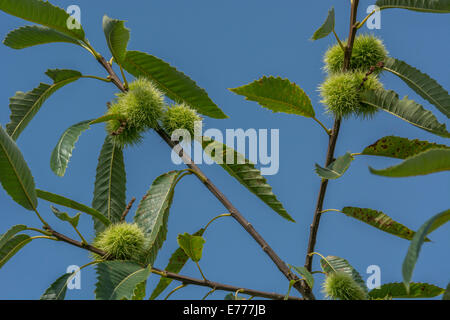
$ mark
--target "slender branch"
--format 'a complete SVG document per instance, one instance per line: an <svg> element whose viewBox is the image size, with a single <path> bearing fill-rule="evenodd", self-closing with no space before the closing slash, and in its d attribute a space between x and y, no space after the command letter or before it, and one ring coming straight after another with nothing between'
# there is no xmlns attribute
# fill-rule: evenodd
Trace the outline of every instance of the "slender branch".
<svg viewBox="0 0 450 320"><path fill-rule="evenodd" d="M345 52L345 48L342 42L335 31L334 27L333 29L333 33L338 43L343 51Z"/></svg>
<svg viewBox="0 0 450 320"><path fill-rule="evenodd" d="M135 199L137 198L133 197L130 202L129 202L120 219L120 221L124 222L127 215L131 209L133 205L133 203L137 200Z"/></svg>
<svg viewBox="0 0 450 320"><path fill-rule="evenodd" d="M234 292L238 291L243 294L259 297L277 300L283 300L285 296L281 294L261 291L250 289L229 285L219 283L207 280L202 280L178 274L161 270L156 268L152 268L152 273L157 274L163 277L169 278L180 282L186 284L190 284L204 287L208 287L213 289L222 291ZM305 300L298 297L294 297L290 296L288 300Z"/></svg>
<svg viewBox="0 0 450 320"><path fill-rule="evenodd" d="M187 284L183 284L185 283L182 284L179 286L175 288L171 291L169 293L165 298L164 300L168 300L168 299L172 294L181 289L187 286Z"/></svg>
<svg viewBox="0 0 450 320"><path fill-rule="evenodd" d="M226 197L206 176L193 162L191 158L184 153L182 148L178 145L179 154L185 163L196 175L200 180L210 191L224 206L229 211L231 215L261 247L263 250L270 258L289 281L300 279L293 273L292 273L286 264L275 252L264 239L233 205ZM127 91L123 84L108 62L101 56L96 59L106 69L112 82L123 92ZM294 286L298 291L308 299L314 299L314 295L310 291L308 285L303 281L301 282L297 282ZM173 141L170 138L164 130L160 129L155 130L166 143L173 149L177 144ZM204 177L204 180L198 177ZM304 294L308 292L306 296Z"/></svg>
<svg viewBox="0 0 450 320"><path fill-rule="evenodd" d="M319 120L315 117L313 117L313 121L314 119L326 132L330 137L331 134L331 130L330 130Z"/></svg>
<svg viewBox="0 0 450 320"><path fill-rule="evenodd" d="M261 247L270 258L289 281L300 279L293 273L292 273L286 264L275 252L264 239L244 217L232 203L228 199L206 176L192 160L189 156L185 154L182 148L178 146L179 147L179 151L178 155L182 158L183 162L193 171L195 172L197 177L200 176L205 177L205 179L199 179L206 187L224 206L230 213L231 215L247 232ZM173 149L177 146L176 142L172 141L165 131L160 128L157 132L166 143ZM298 282L294 286L303 296L307 291L308 285L303 282ZM311 292L304 298L311 299L315 299Z"/></svg>
<svg viewBox="0 0 450 320"><path fill-rule="evenodd" d="M320 220L323 209L323 204L329 180L323 179L320 186L315 212L312 224L311 223L305 266L309 271L311 271L313 259L313 254L315 247ZM359 0L352 0L351 4L350 25L349 35L345 50L343 68L344 73L349 69L353 46L357 31L358 24L357 23L357 15ZM326 158L325 167L329 166L333 160L334 156L334 153L338 137L342 119L336 118L334 124L331 136L330 135Z"/></svg>

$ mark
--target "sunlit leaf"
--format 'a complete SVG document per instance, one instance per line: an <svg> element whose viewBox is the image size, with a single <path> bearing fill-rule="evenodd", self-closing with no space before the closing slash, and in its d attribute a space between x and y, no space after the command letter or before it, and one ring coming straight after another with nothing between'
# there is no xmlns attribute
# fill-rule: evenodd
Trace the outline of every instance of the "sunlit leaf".
<svg viewBox="0 0 450 320"><path fill-rule="evenodd" d="M396 75L401 79L412 89L423 98L435 106L450 119L450 96L446 90L435 80L415 68L400 60L388 57L385 62L384 69L391 72Z"/></svg>
<svg viewBox="0 0 450 320"><path fill-rule="evenodd" d="M371 173L382 176L391 177L408 177L412 176L425 175L438 172L450 170L450 149L430 149L428 150L408 158L401 163L397 165L385 169L377 170L370 168Z"/></svg>
<svg viewBox="0 0 450 320"><path fill-rule="evenodd" d="M450 134L447 130L445 124L439 123L431 111L424 109L421 105L406 97L401 100L399 99L397 94L393 91L387 91L383 89L380 89L375 91L367 90L361 94L361 102L368 105L379 108L413 125L429 132L440 136L449 138Z"/></svg>
<svg viewBox="0 0 450 320"><path fill-rule="evenodd" d="M69 216L66 212L62 212L56 208L52 206L51 207L52 211L58 219L62 220L63 221L69 222L72 226L76 228L78 226L80 215L81 217L81 213L77 213L74 217Z"/></svg>
<svg viewBox="0 0 450 320"><path fill-rule="evenodd" d="M385 9L394 8L406 9L415 11L435 13L450 13L450 0L377 0L376 4L381 10Z"/></svg>
<svg viewBox="0 0 450 320"><path fill-rule="evenodd" d="M334 8L331 8L328 13L328 15L325 21L321 27L317 30L315 32L311 39L312 40L317 40L325 37L329 35L334 30L335 26L335 13Z"/></svg>
<svg viewBox="0 0 450 320"><path fill-rule="evenodd" d="M443 148L450 149L450 147L445 145L428 142L429 141L412 140L405 138L393 136L388 136L380 139L371 145L367 147L362 151L361 155L368 155L390 157L400 159L405 159L427 150L437 148Z"/></svg>
<svg viewBox="0 0 450 320"><path fill-rule="evenodd" d="M24 234L20 234L14 236L4 243L2 247L0 247L0 268L8 261L21 249L27 244L33 240L30 236Z"/></svg>
<svg viewBox="0 0 450 320"><path fill-rule="evenodd" d="M449 221L450 221L450 209L436 215L431 218L421 226L411 241L407 254L404 260L402 268L403 280L407 292L409 292L412 275L421 250L423 244L427 235L429 234Z"/></svg>
<svg viewBox="0 0 450 320"><path fill-rule="evenodd" d="M68 282L73 273L66 273L60 277L54 282L51 285L44 293L40 298L40 300L64 300L66 295Z"/></svg>
<svg viewBox="0 0 450 320"><path fill-rule="evenodd" d="M230 89L230 91L243 96L248 100L257 102L262 106L274 112L280 112L299 115L307 117L314 117L315 113L310 99L300 87L286 79L264 76L264 77L249 84L238 88Z"/></svg>
<svg viewBox="0 0 450 320"><path fill-rule="evenodd" d="M126 28L123 21L115 19L112 19L105 15L103 18L103 28L108 46L114 58L114 61L120 65L121 65L126 55L128 42L130 37L130 30Z"/></svg>
<svg viewBox="0 0 450 320"><path fill-rule="evenodd" d="M201 261L200 260L202 256L203 247L205 242L205 239L201 236L194 236L187 233L182 234L178 235L177 239L179 246L183 249L187 256L188 256L195 262Z"/></svg>
<svg viewBox="0 0 450 320"><path fill-rule="evenodd" d="M76 143L81 135L85 130L89 129L91 120L87 120L78 123L70 127L63 133L53 151L52 152L50 162L50 166L52 170L56 175L60 176L64 176L74 148Z"/></svg>
<svg viewBox="0 0 450 320"><path fill-rule="evenodd" d="M403 283L388 283L381 286L380 288L371 290L369 293L369 297L373 299L379 299L402 298L417 298L422 299L435 297L442 294L444 291L443 289L433 285L425 283L411 283L410 288L409 295L406 291L405 287Z"/></svg>
<svg viewBox="0 0 450 320"><path fill-rule="evenodd" d="M35 210L37 206L37 199L34 180L30 170L24 159L22 154L17 145L0 125L0 182L5 190L11 197L15 201L26 209L31 210Z"/></svg>
<svg viewBox="0 0 450 320"><path fill-rule="evenodd" d="M184 103L192 107L200 114L213 118L222 119L227 117L222 111L209 97L205 90L201 88L192 80L184 74L160 59L147 53L136 51L128 51L125 59L122 64L123 68L136 77L142 76L149 79L162 91L171 99L179 103Z"/></svg>
<svg viewBox="0 0 450 320"><path fill-rule="evenodd" d="M336 179L340 177L346 172L354 158L350 153L347 153L343 156L339 157L334 161L326 168L324 168L317 164L315 164L316 168L316 172L321 178L326 179Z"/></svg>

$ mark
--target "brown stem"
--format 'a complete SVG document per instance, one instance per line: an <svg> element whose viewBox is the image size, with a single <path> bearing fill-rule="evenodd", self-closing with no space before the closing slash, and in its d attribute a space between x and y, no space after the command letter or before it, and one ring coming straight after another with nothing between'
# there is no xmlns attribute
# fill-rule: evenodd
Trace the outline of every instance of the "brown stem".
<svg viewBox="0 0 450 320"><path fill-rule="evenodd" d="M320 223L321 213L323 209L323 204L329 180L323 179L320 186L316 207L312 224L311 223L305 266L309 271L311 271L313 259L313 255L310 254L315 251L315 247L319 225ZM357 30L357 13L359 2L359 0L353 0L351 5L350 26L348 41L345 48L345 51L343 67L344 72L349 69L353 46ZM336 145L341 124L341 119L336 118L334 124L332 133L329 139L329 141L326 158L325 167L329 166L333 160Z"/></svg>
<svg viewBox="0 0 450 320"><path fill-rule="evenodd" d="M124 222L127 215L131 209L133 205L136 200L136 199L134 196L128 204L126 208L121 217L120 221Z"/></svg>
<svg viewBox="0 0 450 320"><path fill-rule="evenodd" d="M280 300L284 299L285 296L277 293L273 293L260 291L229 285L219 283L207 280L202 280L182 275L161 270L152 267L152 272L164 277L179 281L186 285L191 284L199 286L207 287L211 288L215 290L221 290L225 291L234 292L238 291L243 294L247 294L253 296L271 299ZM289 297L289 300L303 300L303 299L296 297Z"/></svg>
<svg viewBox="0 0 450 320"><path fill-rule="evenodd" d="M192 284L205 287L209 287L216 290L220 290L234 292L240 289L240 292L254 296L272 299L280 300L284 298L284 295L273 293L238 287L220 283L207 280L199 279L194 278L174 273L161 270L156 268L152 268L151 272L158 275L175 280L182 282L184 284ZM102 250L92 246L84 244L68 237L55 231L49 227L44 228L53 236L58 239L71 245L90 251L99 255L99 256L106 257L107 253ZM301 298L295 297L289 297L290 300L302 300Z"/></svg>
<svg viewBox="0 0 450 320"><path fill-rule="evenodd" d="M181 156L188 167L195 172L197 177L228 210L232 216L262 248L263 250L270 258L289 281L300 279L293 273L292 273L286 264L275 252L254 228L222 193L203 173L183 151L182 146L178 146ZM99 57L98 60L108 73L113 83L123 92L127 91L117 75L111 67L111 66L103 57ZM308 285L303 281L296 281L294 287L307 299L314 299L314 295L308 290ZM176 144L163 130L157 128L157 132L169 146L173 149ZM309 294L305 295L306 291Z"/></svg>

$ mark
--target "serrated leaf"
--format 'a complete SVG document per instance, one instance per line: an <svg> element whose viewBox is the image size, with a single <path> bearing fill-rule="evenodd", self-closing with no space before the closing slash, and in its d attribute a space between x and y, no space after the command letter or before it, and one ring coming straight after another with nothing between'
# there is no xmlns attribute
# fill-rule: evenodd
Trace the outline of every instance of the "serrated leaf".
<svg viewBox="0 0 450 320"><path fill-rule="evenodd" d="M426 141L421 141L417 139L413 140L405 138L393 136L387 136L378 140L374 143L363 150L361 154L364 155L381 156L394 158L401 159L405 159L430 149L441 148L450 149L448 146L440 144L433 143Z"/></svg>
<svg viewBox="0 0 450 320"><path fill-rule="evenodd" d="M98 264L97 267L98 279L95 291L96 299L101 300L111 300L132 299L136 287L141 283L147 280L147 279L151 273L151 267L149 266L145 268L133 262L127 261L119 261L106 261Z"/></svg>
<svg viewBox="0 0 450 320"><path fill-rule="evenodd" d="M241 154L229 147L208 137L203 137L202 145L205 152L209 157L221 166L234 178L282 217L292 222L296 222L288 213L272 191L272 187L268 184L266 179L262 176L260 171L256 169L254 164L252 163Z"/></svg>
<svg viewBox="0 0 450 320"><path fill-rule="evenodd" d="M349 275L367 292L367 287L364 281L358 271L351 266L347 260L340 257L334 256L327 256L325 260L321 259L320 263L322 268L324 272L329 273L339 272L343 272Z"/></svg>
<svg viewBox="0 0 450 320"><path fill-rule="evenodd" d="M450 0L379 0L375 3L382 11L383 9L396 8L405 9L422 12L437 13L450 13Z"/></svg>
<svg viewBox="0 0 450 320"><path fill-rule="evenodd" d="M126 56L127 51L127 47L130 36L130 29L126 28L123 21L115 19L112 19L105 15L103 18L103 28L107 43L115 62L120 65L121 65Z"/></svg>
<svg viewBox="0 0 450 320"><path fill-rule="evenodd" d="M381 286L380 288L371 290L369 293L369 297L373 299L408 298L420 298L418 299L437 297L435 296L441 295L444 291L443 289L431 284L423 283L411 283L409 295L406 291L405 286L401 283L388 283Z"/></svg>
<svg viewBox="0 0 450 320"><path fill-rule="evenodd" d="M12 227L9 230L3 234L0 235L0 248L9 240L15 235L18 233L27 229L27 226L23 225L16 225Z"/></svg>
<svg viewBox="0 0 450 320"><path fill-rule="evenodd" d="M189 258L186 254L183 249L179 247L171 256L168 264L164 270L168 272L179 273L185 265L189 259ZM168 287L173 280L173 279L162 277L153 291L151 295L150 300L154 300ZM202 228L192 235L194 236L203 236L205 229Z"/></svg>
<svg viewBox="0 0 450 320"><path fill-rule="evenodd" d="M335 179L339 178L346 172L354 158L350 153L347 153L343 156L339 157L334 161L326 168L321 167L321 166L316 163L315 165L316 167L315 171L321 178L326 179Z"/></svg>
<svg viewBox="0 0 450 320"><path fill-rule="evenodd" d="M24 159L22 154L17 145L0 125L0 182L5 190L11 197L16 202L28 210L34 210L37 206L37 199L34 180L30 170Z"/></svg>
<svg viewBox="0 0 450 320"><path fill-rule="evenodd" d="M16 92L15 96L10 99L10 106L11 112L10 119L10 123L6 125L7 132L15 141L28 124L37 113L48 98L59 89L68 84L77 80L82 77L82 74L77 71L71 70L57 70L49 70L46 74L55 79L55 82L51 85L42 82L38 87L26 93L22 92Z"/></svg>
<svg viewBox="0 0 450 320"><path fill-rule="evenodd" d="M134 221L144 232L146 239L147 254L146 257L148 263L152 264L155 260L158 252L166 239L168 218L173 198L175 185L180 174L180 171L171 171L156 178L147 193L141 201L134 217Z"/></svg>
<svg viewBox="0 0 450 320"><path fill-rule="evenodd" d="M396 75L401 79L414 91L423 98L435 106L450 119L450 96L446 90L435 80L406 63L406 62L389 57L385 60L384 69Z"/></svg>
<svg viewBox="0 0 450 320"><path fill-rule="evenodd" d="M38 45L59 42L70 43L80 45L78 40L65 34L44 26L32 25L34 26L24 26L20 28L13 30L7 34L3 42L7 46L13 49L22 49Z"/></svg>
<svg viewBox="0 0 450 320"><path fill-rule="evenodd" d="M382 231L386 232L404 239L411 240L416 233L405 226L393 220L393 219L382 212L366 208L346 207L341 210L347 216L356 219L372 226ZM428 239L425 241L429 241Z"/></svg>
<svg viewBox="0 0 450 320"><path fill-rule="evenodd" d="M71 18L69 14L63 9L53 5L47 1L35 0L0 0L0 10L1 10L9 14L23 19L32 22L49 27L69 36L80 40L84 40L85 34L81 26L79 28L69 29L67 25Z"/></svg>
<svg viewBox="0 0 450 320"><path fill-rule="evenodd" d="M143 52L135 51L128 51L125 59L122 64L123 68L131 74L136 77L142 76L152 80L154 84L170 98L178 103L185 103L192 107L199 113L212 118L223 119L228 117L222 111L209 97L205 90L201 88L192 80L184 74L157 57L148 54Z"/></svg>
<svg viewBox="0 0 450 320"><path fill-rule="evenodd" d="M322 26L317 30L316 30L311 39L312 40L317 40L325 37L329 35L334 30L335 26L335 14L334 7L332 7L329 11L326 19Z"/></svg>
<svg viewBox="0 0 450 320"><path fill-rule="evenodd" d="M112 223L98 211L92 208L68 198L62 196L57 194L52 193L38 189L36 189L37 197L55 204L61 205L65 207L77 210L82 212L88 214L97 219L106 226L108 226Z"/></svg>
<svg viewBox="0 0 450 320"><path fill-rule="evenodd" d="M65 173L73 151L75 144L78 140L81 134L86 130L90 128L90 122L93 120L86 120L78 123L70 127L63 133L53 151L52 152L50 162L50 166L53 172L57 175L62 177Z"/></svg>
<svg viewBox="0 0 450 320"><path fill-rule="evenodd" d="M114 137L108 135L105 140L99 156L95 182L93 202L92 207L103 214L111 223L115 223L119 222L126 207L126 175L122 150L114 141ZM105 225L101 224L97 219L94 219L94 226L97 234L105 229Z"/></svg>
<svg viewBox="0 0 450 320"><path fill-rule="evenodd" d="M314 287L314 278L312 274L308 271L308 269L302 266L292 266L290 265L293 269L296 272L302 277L303 277L308 285L311 289Z"/></svg>
<svg viewBox="0 0 450 320"><path fill-rule="evenodd" d="M202 257L202 253L204 244L206 242L204 238L201 236L194 236L187 233L183 233L185 234L179 234L177 238L177 241L179 245L183 250L186 254L190 258L195 262L199 262Z"/></svg>
<svg viewBox="0 0 450 320"><path fill-rule="evenodd" d="M33 240L30 236L24 234L20 234L12 237L7 241L4 243L2 247L0 247L0 268L8 261L21 249L27 244Z"/></svg>
<svg viewBox="0 0 450 320"><path fill-rule="evenodd" d="M52 206L51 207L52 211L58 219L62 220L63 221L69 222L72 226L76 228L78 226L80 215L81 217L81 213L77 213L74 217L69 216L66 212L62 212L56 208Z"/></svg>
<svg viewBox="0 0 450 320"><path fill-rule="evenodd" d="M230 91L243 96L248 100L257 102L262 106L274 112L280 112L299 115L307 117L315 117L315 113L310 99L300 87L286 79L264 76L264 77L249 84L236 88L230 89Z"/></svg>
<svg viewBox="0 0 450 320"><path fill-rule="evenodd" d="M147 281L143 281L137 285L136 286L131 300L143 300L145 297L146 293L146 289Z"/></svg>
<svg viewBox="0 0 450 320"><path fill-rule="evenodd" d="M407 254L404 260L402 268L403 280L407 293L410 287L410 283L415 266L419 256L419 254L426 236L449 221L450 221L450 209L449 209L434 216L424 223L419 229L411 241L408 250Z"/></svg>
<svg viewBox="0 0 450 320"><path fill-rule="evenodd" d="M72 273L66 273L53 282L40 298L40 300L64 300L66 295L67 289L67 285L71 276L74 274Z"/></svg>
<svg viewBox="0 0 450 320"><path fill-rule="evenodd" d="M393 91L388 91L382 89L374 91L367 90L361 94L361 102L381 109L417 127L437 135L448 138L450 137L450 133L446 130L446 125L439 123L431 111L425 109L419 104L405 97L401 100L399 99L397 94Z"/></svg>
<svg viewBox="0 0 450 320"><path fill-rule="evenodd" d="M370 167L370 172L377 175L389 177L408 177L428 174L450 170L450 149L430 149L428 150L408 158L399 164L385 169L377 170Z"/></svg>

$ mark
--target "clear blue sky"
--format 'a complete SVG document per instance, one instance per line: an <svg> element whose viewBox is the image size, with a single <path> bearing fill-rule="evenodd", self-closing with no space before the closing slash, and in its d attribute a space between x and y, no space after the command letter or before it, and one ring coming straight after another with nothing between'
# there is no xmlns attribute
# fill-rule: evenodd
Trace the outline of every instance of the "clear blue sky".
<svg viewBox="0 0 450 320"><path fill-rule="evenodd" d="M348 31L349 1L237 0L81 1L51 0L63 8L75 3L81 7L82 23L90 41L99 51L109 57L101 25L103 15L126 20L132 31L129 48L149 52L167 61L193 78L230 117L226 120L206 119L205 126L224 130L228 128L280 128L280 172L268 178L273 189L297 223L293 224L282 219L217 166L202 166L207 173L285 261L293 265L303 265L308 236L320 181L313 170L315 162L323 163L328 139L313 121L292 115L274 114L230 92L226 88L241 86L265 75L286 77L298 84L310 95L319 118L330 127L332 123L319 102L317 87L323 80L322 54L335 39L331 38L313 42L308 39L325 18L330 7L336 6L337 31L344 39ZM84 133L77 145L65 178L56 177L49 168L50 154L61 133L72 124L102 115L106 104L116 91L112 85L87 79L69 85L50 98L17 141L32 170L38 187L70 196L83 203L91 204L97 158L104 138L104 129L99 125ZM416 229L431 216L449 208L450 178L449 172L420 177L392 179L371 175L367 167L383 168L396 163L394 159L359 157L343 177L330 183L324 208L339 208L350 205L381 210L412 229ZM288 283L254 241L231 219L223 219L208 230L202 267L208 278L215 281L268 291L286 292ZM400 10L388 10L382 13L382 29L374 32L384 40L391 55L407 62L432 76L446 88L450 89L448 53L450 49L450 15L426 14ZM380 265L383 283L401 281L401 266L409 242L384 233L342 215L330 213L323 217L316 249L324 255L336 255L346 258L367 279L366 266ZM8 99L18 90L27 91L48 80L44 74L47 68L69 68L104 77L104 72L86 51L68 44L53 44L16 51L1 45L2 79L0 122L3 126L9 122ZM60 243L36 240L14 257L0 272L0 299L37 299L54 280L64 273L68 264L82 265L90 261L85 251ZM176 234L186 232L193 232L225 209L194 177L187 177L177 188L169 222L168 238L154 266L163 269L176 246ZM366 146L387 135L424 139L440 143L448 142L384 113L379 113L371 122L354 119L344 121L336 152L339 156L348 151L359 152ZM155 177L176 167L170 162L169 148L151 131L140 146L126 150L127 198L143 196ZM433 242L425 244L412 279L446 287L449 280L450 236L448 227L431 234ZM39 227L36 217L12 201L4 191L0 191L1 215L0 234L16 223ZM402 82L390 75L383 75L382 80L386 87L415 99L434 112L441 122L449 122L437 110L411 92ZM82 274L82 290L68 291L68 299L93 299L95 271L87 268ZM24 25L23 21L0 12L0 34L2 38L12 29ZM39 209L59 231L73 235L71 229L53 218L48 204L41 200ZM191 286L176 294L172 298L201 298L208 290ZM93 236L91 218L83 215L80 227L85 234ZM194 265L190 262L181 273L200 277ZM361 1L360 20L365 14L365 10L373 1ZM148 291L152 290L159 278L151 275ZM226 293L217 291L211 296L221 300ZM316 277L318 285L323 277ZM320 285L314 291L319 294Z"/></svg>

